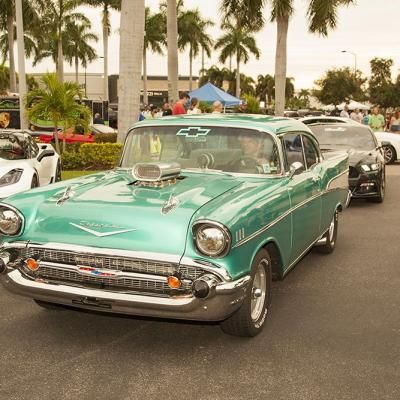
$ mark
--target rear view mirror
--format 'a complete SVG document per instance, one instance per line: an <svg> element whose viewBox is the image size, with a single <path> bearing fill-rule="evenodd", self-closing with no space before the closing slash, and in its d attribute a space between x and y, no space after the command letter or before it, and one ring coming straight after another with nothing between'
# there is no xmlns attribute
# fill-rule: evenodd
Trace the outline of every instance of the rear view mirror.
<svg viewBox="0 0 400 400"><path fill-rule="evenodd" d="M291 178L295 175L299 174L304 171L304 165L300 162L293 162L290 167L289 178Z"/></svg>

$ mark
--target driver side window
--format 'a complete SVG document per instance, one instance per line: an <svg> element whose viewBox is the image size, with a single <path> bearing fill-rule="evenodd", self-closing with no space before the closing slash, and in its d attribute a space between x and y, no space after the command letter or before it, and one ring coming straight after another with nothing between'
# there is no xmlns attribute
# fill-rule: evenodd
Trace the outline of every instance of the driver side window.
<svg viewBox="0 0 400 400"><path fill-rule="evenodd" d="M318 152L312 140L308 137L304 135L303 136L303 141L304 151L306 162L307 169L310 169L311 167L319 162L319 157Z"/></svg>

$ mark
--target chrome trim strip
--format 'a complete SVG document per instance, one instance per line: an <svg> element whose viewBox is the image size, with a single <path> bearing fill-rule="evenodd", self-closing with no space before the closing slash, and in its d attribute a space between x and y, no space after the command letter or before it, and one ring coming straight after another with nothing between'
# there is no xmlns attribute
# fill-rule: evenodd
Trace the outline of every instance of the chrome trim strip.
<svg viewBox="0 0 400 400"><path fill-rule="evenodd" d="M20 229L18 233L14 235L10 235L0 234L1 235L8 237L17 237L21 235L24 230L25 226L25 219L23 215L18 209L13 206L6 203L4 203L0 202L0 207L7 207L13 211L20 217L22 222L21 225Z"/></svg>
<svg viewBox="0 0 400 400"><path fill-rule="evenodd" d="M193 259L188 257L182 257L182 258L180 262L180 266L190 266L200 268L206 271L214 274L220 277L222 281L228 282L232 281L232 278L228 271L224 268L204 260L197 259Z"/></svg>

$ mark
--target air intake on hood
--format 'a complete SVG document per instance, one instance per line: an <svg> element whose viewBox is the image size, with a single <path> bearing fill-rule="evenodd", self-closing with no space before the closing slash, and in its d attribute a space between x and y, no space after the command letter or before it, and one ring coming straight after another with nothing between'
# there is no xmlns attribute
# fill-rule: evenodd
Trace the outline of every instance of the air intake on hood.
<svg viewBox="0 0 400 400"><path fill-rule="evenodd" d="M176 178L180 175L181 169L180 164L172 162L173 163L164 163L161 162L157 163L141 163L135 164L133 168L132 173L135 179L139 181L148 182L157 182Z"/></svg>

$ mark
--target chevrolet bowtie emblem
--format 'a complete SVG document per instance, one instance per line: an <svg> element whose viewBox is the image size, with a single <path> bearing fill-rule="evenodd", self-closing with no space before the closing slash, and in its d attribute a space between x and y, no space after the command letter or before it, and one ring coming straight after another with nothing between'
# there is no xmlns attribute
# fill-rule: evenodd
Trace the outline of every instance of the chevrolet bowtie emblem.
<svg viewBox="0 0 400 400"><path fill-rule="evenodd" d="M70 225L87 232L93 235L98 237L102 237L109 236L117 234L135 231L138 229L129 229L117 230L106 232L99 232L89 228L70 222Z"/></svg>
<svg viewBox="0 0 400 400"><path fill-rule="evenodd" d="M206 136L210 131L210 129L206 129L198 127L186 127L188 128L183 128L178 131L176 135L179 136L183 136L187 137L196 138L200 136Z"/></svg>

